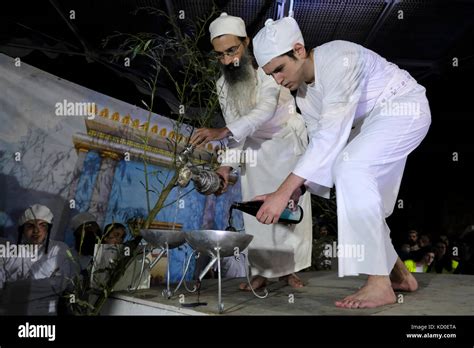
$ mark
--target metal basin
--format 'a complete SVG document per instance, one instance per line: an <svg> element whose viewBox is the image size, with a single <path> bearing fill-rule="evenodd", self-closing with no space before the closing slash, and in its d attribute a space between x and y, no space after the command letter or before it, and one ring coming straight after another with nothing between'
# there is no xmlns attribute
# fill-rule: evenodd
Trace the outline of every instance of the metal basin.
<svg viewBox="0 0 474 348"><path fill-rule="evenodd" d="M141 236L151 245L154 247L166 249L166 243L168 243L168 248L171 249L178 247L185 243L185 233L180 230L172 230L150 229L141 229L140 232Z"/></svg>
<svg viewBox="0 0 474 348"><path fill-rule="evenodd" d="M195 230L188 232L184 232L186 240L193 249L199 252L203 252L208 254L215 255L216 253L215 247L220 247L220 256L225 257L234 255L234 248L237 247L241 253L249 245L253 238L253 236L246 234L236 232L219 230Z"/></svg>

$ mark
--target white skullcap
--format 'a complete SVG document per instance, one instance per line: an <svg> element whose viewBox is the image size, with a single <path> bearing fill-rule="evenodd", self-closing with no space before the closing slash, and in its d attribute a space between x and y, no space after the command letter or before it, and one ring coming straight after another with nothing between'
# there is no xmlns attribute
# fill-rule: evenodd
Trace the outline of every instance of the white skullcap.
<svg viewBox="0 0 474 348"><path fill-rule="evenodd" d="M217 37L225 34L229 34L234 35L240 37L247 37L245 23L242 18L228 15L224 12L209 25L210 41Z"/></svg>
<svg viewBox="0 0 474 348"><path fill-rule="evenodd" d="M304 45L304 40L300 29L294 18L290 17L285 17L275 21L272 19L267 19L264 26L258 33L253 40L254 51L254 55L259 66L262 67L274 58L283 54L293 49L294 45L297 43Z"/></svg>
<svg viewBox="0 0 474 348"><path fill-rule="evenodd" d="M53 218L53 214L49 208L43 205L37 204L35 204L27 208L20 218L17 225L21 226L25 224L27 222L31 220L36 220L36 219L45 221L49 224L52 224Z"/></svg>
<svg viewBox="0 0 474 348"><path fill-rule="evenodd" d="M72 218L70 223L71 227L74 231L79 227L84 224L90 222L97 222L97 221L96 217L92 214L88 212L83 212L76 215Z"/></svg>

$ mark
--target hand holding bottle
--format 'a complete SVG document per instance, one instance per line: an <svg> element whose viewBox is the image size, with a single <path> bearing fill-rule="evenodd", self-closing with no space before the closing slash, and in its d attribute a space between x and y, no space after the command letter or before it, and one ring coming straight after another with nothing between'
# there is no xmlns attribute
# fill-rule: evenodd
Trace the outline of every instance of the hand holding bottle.
<svg viewBox="0 0 474 348"><path fill-rule="evenodd" d="M255 197L254 200L264 200L264 203L256 215L258 221L265 224L271 224L277 222L280 216L285 209L291 196L297 188L304 184L305 179L294 174L290 172L290 174L275 192Z"/></svg>
<svg viewBox="0 0 474 348"><path fill-rule="evenodd" d="M258 221L264 224L272 224L278 222L280 216L287 206L290 198L285 195L281 194L277 191L275 192L258 196L252 200L260 200L264 202L256 215Z"/></svg>
<svg viewBox="0 0 474 348"><path fill-rule="evenodd" d="M291 202L295 207L289 207L285 208L280 216L276 222L284 224L297 224L302 221L303 217L303 209L299 205L295 205ZM258 211L265 202L261 200L252 200L254 201L242 202L234 202L231 206L230 213L230 217L234 208L251 215L256 216ZM229 219L229 225L232 225L230 221Z"/></svg>

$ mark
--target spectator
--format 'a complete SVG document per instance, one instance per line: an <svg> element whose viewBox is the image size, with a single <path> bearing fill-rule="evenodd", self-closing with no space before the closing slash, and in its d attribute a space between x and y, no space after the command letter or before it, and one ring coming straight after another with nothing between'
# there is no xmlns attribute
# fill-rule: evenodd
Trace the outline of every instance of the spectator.
<svg viewBox="0 0 474 348"><path fill-rule="evenodd" d="M103 245L104 244L123 244L124 241L127 233L126 228L123 224L119 223L113 223L107 225L104 230L104 236L102 240Z"/></svg>
<svg viewBox="0 0 474 348"><path fill-rule="evenodd" d="M460 260L459 266L456 269L454 273L461 274L467 274L474 275L474 225L470 225L464 231L459 238Z"/></svg>
<svg viewBox="0 0 474 348"><path fill-rule="evenodd" d="M407 243L404 244L403 243L398 251L399 256L402 261L404 261L410 258L411 252L411 248L409 244Z"/></svg>
<svg viewBox="0 0 474 348"><path fill-rule="evenodd" d="M328 270L332 269L332 260L337 250L334 250L335 247L334 238L330 233L327 225L322 224L319 228L318 238L313 242L313 257L316 261L313 264L317 270Z"/></svg>
<svg viewBox="0 0 474 348"><path fill-rule="evenodd" d="M319 238L322 238L328 236L329 232L328 233L328 229L326 225L321 225L319 229Z"/></svg>
<svg viewBox="0 0 474 348"><path fill-rule="evenodd" d="M418 245L420 249L423 248L431 246L431 240L428 234L423 234L419 237L418 241Z"/></svg>
<svg viewBox="0 0 474 348"><path fill-rule="evenodd" d="M26 279L40 279L49 278L55 276L69 278L72 274L73 269L68 255L69 249L63 242L50 240L50 232L52 227L53 215L50 209L43 205L35 204L25 210L18 222L18 242L16 246L20 250L20 246L26 245L35 246L24 250L29 251L22 254L18 253L14 256L2 258L0 272L0 289L5 282L11 282ZM15 246L11 244L10 249Z"/></svg>
<svg viewBox="0 0 474 348"><path fill-rule="evenodd" d="M102 235L99 225L97 224L95 216L87 212L83 212L78 214L71 219L71 226L74 232L75 246L74 258L78 261L81 272L87 269L93 259L95 244L99 242Z"/></svg>
<svg viewBox="0 0 474 348"><path fill-rule="evenodd" d="M71 220L70 225L73 231L74 239L74 249L71 253L75 263L75 271L74 286L68 289L68 296L64 296L60 301L58 311L60 315L85 314L89 313L90 309L83 304L89 302L89 296L90 282L92 269L95 244L100 242L102 233L94 215L87 212L76 214ZM68 298L73 295L78 301L70 302Z"/></svg>
<svg viewBox="0 0 474 348"><path fill-rule="evenodd" d="M416 230L412 229L413 230L409 230L407 236L407 242L410 246L410 251L415 251L419 249L418 242L418 233Z"/></svg>
<svg viewBox="0 0 474 348"><path fill-rule="evenodd" d="M439 239L444 242L445 242L445 243L449 248L449 239L447 235L443 234L441 235L440 235Z"/></svg>
<svg viewBox="0 0 474 348"><path fill-rule="evenodd" d="M454 273L454 272L458 266L459 262L455 260L453 260L451 255L447 251L447 247L446 242L440 241L436 243L435 250L435 257L434 261L430 266L428 272L445 273Z"/></svg>
<svg viewBox="0 0 474 348"><path fill-rule="evenodd" d="M433 261L435 256L435 252L434 248L428 247L424 247L426 248L420 249L420 253L417 253L416 255L421 255L421 258L417 256L417 259L408 259L404 261L405 264L408 270L413 273L424 273L428 272L429 267Z"/></svg>

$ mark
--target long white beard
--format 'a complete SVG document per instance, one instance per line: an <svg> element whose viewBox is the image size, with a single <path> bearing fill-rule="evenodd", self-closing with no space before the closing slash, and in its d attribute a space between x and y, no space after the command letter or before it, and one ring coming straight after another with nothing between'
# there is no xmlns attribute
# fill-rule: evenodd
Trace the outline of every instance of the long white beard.
<svg viewBox="0 0 474 348"><path fill-rule="evenodd" d="M248 74L249 78L241 81L236 82L228 87L227 100L229 105L239 116L243 116L248 114L251 110L255 108L256 104L257 81L256 72L252 65L248 64L244 69L251 69L251 72Z"/></svg>

